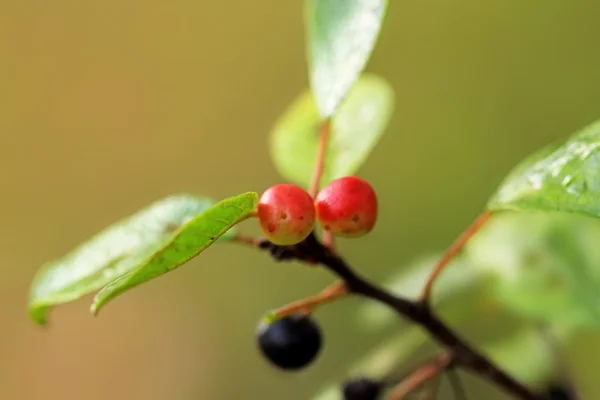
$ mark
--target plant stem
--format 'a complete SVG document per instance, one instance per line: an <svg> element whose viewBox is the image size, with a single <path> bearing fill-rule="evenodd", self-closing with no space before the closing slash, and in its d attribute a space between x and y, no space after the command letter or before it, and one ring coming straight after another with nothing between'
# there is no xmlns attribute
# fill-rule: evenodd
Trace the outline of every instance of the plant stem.
<svg viewBox="0 0 600 400"><path fill-rule="evenodd" d="M419 301L412 301L392 294L384 289L373 284L353 271L344 259L318 241L312 233L305 241L293 246L278 246L268 242L262 242L258 247L262 249L268 250L274 259L280 261L287 261L296 260L320 264L343 280L349 293L372 299L388 306L401 316L407 318L425 329L433 339L448 351L453 357L452 362L453 366L469 370L482 377L492 382L505 391L522 400L542 400L543 396L535 393L500 369L463 339L459 336L434 314L427 304Z"/></svg>
<svg viewBox="0 0 600 400"><path fill-rule="evenodd" d="M491 212L486 210L462 233L438 262L429 276L427 280L421 295L421 301L428 304L430 299L434 283L445 268L461 250L466 244L470 238L474 236L477 232L488 220L491 216Z"/></svg>
<svg viewBox="0 0 600 400"><path fill-rule="evenodd" d="M453 389L455 400L467 400L467 397L465 388L457 373L454 369L447 370L447 376Z"/></svg>
<svg viewBox="0 0 600 400"><path fill-rule="evenodd" d="M319 138L319 144L317 152L317 156L313 176L309 190L309 194L314 198L317 194L319 190L321 180L325 165L326 152L330 134L330 119L325 119L322 123L320 127Z"/></svg>
<svg viewBox="0 0 600 400"><path fill-rule="evenodd" d="M429 362L415 370L407 377L400 382L392 391L388 396L386 400L402 400L410 393L418 388L426 382L438 376L451 365L452 357L448 354L442 354L432 361Z"/></svg>
<svg viewBox="0 0 600 400"><path fill-rule="evenodd" d="M325 230L323 233L323 244L327 247L331 249L334 249L335 247L335 238L333 234L329 231Z"/></svg>
<svg viewBox="0 0 600 400"><path fill-rule="evenodd" d="M344 281L338 281L328 287L318 294L318 295L289 304L275 311L275 315L278 319L295 313L303 313L310 314L320 305L331 302L347 295L348 291L345 285Z"/></svg>
<svg viewBox="0 0 600 400"><path fill-rule="evenodd" d="M237 233L233 240L236 244L237 243L246 245L254 247L257 247L261 240L252 236Z"/></svg>

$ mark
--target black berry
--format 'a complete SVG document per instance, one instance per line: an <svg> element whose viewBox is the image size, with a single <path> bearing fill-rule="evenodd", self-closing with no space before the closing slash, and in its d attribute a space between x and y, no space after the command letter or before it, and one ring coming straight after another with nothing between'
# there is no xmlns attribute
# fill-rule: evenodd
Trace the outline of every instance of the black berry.
<svg viewBox="0 0 600 400"><path fill-rule="evenodd" d="M570 392L568 389L560 387L561 386L551 386L547 391L545 397L545 399L550 400L574 400L575 398Z"/></svg>
<svg viewBox="0 0 600 400"><path fill-rule="evenodd" d="M294 315L282 318L268 325L261 325L258 334L258 344L262 353L270 362L281 369L290 370L296 370L307 366L315 359L319 352L322 344L322 336L320 328L310 317L302 315Z"/></svg>
<svg viewBox="0 0 600 400"><path fill-rule="evenodd" d="M344 383L343 388L343 395L345 400L374 400L378 399L381 393L382 389L381 383L367 378L355 378L357 379L350 380Z"/></svg>

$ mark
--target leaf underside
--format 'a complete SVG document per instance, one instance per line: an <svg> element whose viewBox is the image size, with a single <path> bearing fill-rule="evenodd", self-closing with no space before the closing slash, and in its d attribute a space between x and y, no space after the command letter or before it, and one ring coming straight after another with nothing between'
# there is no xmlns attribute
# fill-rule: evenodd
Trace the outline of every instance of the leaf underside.
<svg viewBox="0 0 600 400"><path fill-rule="evenodd" d="M48 263L39 270L33 281L30 293L29 310L32 318L37 322L42 324L46 322L46 314L49 307L74 300L93 292L135 268L141 261L162 246L184 222L211 206L213 202L206 198L182 194L170 196L154 203L133 215L106 228L85 243L79 246L61 259Z"/></svg>
<svg viewBox="0 0 600 400"><path fill-rule="evenodd" d="M186 194L168 196L150 205L131 216L109 226L85 243L77 247L64 257L42 266L34 279L31 287L28 307L30 316L36 323L43 324L47 322L47 313L51 307L78 299L96 291L108 284L133 271L141 265L156 252L167 246L183 227L193 221L215 204L211 199ZM231 239L235 234L235 230L231 230L219 238L224 241Z"/></svg>
<svg viewBox="0 0 600 400"><path fill-rule="evenodd" d="M307 54L311 87L316 99L317 108L321 117L326 118L333 116L337 109L368 62L378 37L387 7L387 0L307 0L305 12L307 31Z"/></svg>
<svg viewBox="0 0 600 400"><path fill-rule="evenodd" d="M549 323L595 329L600 327L600 248L600 220L575 214L532 212L528 213L501 213L493 217L467 245L464 255L474 267L490 274L491 280L490 292L500 304L517 314L535 323Z"/></svg>
<svg viewBox="0 0 600 400"><path fill-rule="evenodd" d="M258 200L258 195L252 191L241 195L223 200L193 218L179 229L170 239L167 243L145 260L136 268L120 278L109 284L97 294L91 307L92 313L97 314L102 307L108 302L124 292L143 283L160 276L180 266L202 252L238 223L249 217L256 207Z"/></svg>
<svg viewBox="0 0 600 400"><path fill-rule="evenodd" d="M332 121L321 184L325 185L332 180L355 173L366 160L385 130L391 117L395 102L393 90L385 80L373 74L363 74L356 84ZM269 143L270 154L276 168L285 179L307 188L311 180L319 144L319 131L320 119L313 96L307 89L297 98L276 123L271 133Z"/></svg>

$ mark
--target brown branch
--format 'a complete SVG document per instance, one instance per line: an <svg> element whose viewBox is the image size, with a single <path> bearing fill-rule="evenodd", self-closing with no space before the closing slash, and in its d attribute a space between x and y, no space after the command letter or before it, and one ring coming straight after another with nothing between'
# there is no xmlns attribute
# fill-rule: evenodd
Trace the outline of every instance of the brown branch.
<svg viewBox="0 0 600 400"><path fill-rule="evenodd" d="M428 303L431 296L433 285L441 273L445 268L463 248L468 241L484 224L491 216L491 211L485 211L463 232L442 257L435 266L426 283L422 292L421 298L424 303Z"/></svg>
<svg viewBox="0 0 600 400"><path fill-rule="evenodd" d="M543 396L535 393L500 369L447 326L431 310L425 303L412 301L392 294L384 289L373 284L353 271L345 260L317 240L312 233L306 240L294 246L280 246L274 245L267 241L263 241L259 244L259 248L269 251L273 258L279 261L287 261L296 260L320 264L343 280L349 293L371 299L385 304L401 316L407 318L425 329L435 341L447 350L453 357L453 366L471 371L521 400L542 400Z"/></svg>

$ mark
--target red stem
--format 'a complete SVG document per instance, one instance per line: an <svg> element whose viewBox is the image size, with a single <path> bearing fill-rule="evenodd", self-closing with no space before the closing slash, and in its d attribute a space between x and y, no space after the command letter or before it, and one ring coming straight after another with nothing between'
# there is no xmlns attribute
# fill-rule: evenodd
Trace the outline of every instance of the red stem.
<svg viewBox="0 0 600 400"><path fill-rule="evenodd" d="M309 194L314 198L317 194L319 190L321 178L324 170L326 153L329 138L330 134L330 119L327 119L322 122L319 135L320 135L314 172L310 187L309 188Z"/></svg>
<svg viewBox="0 0 600 400"><path fill-rule="evenodd" d="M314 296L291 303L275 311L276 318L281 318L296 313L303 313L310 314L317 307L325 303L328 303L347 295L348 291L344 281L337 281L325 289L320 293Z"/></svg>
<svg viewBox="0 0 600 400"><path fill-rule="evenodd" d="M492 215L490 211L486 210L462 233L438 262L426 281L424 288L421 295L421 298L424 303L428 303L431 296L432 289L435 282L445 268L463 248L466 244L489 219Z"/></svg>
<svg viewBox="0 0 600 400"><path fill-rule="evenodd" d="M388 396L386 400L402 400L410 393L418 388L426 382L434 378L443 372L447 368L449 367L452 361L452 357L447 354L442 354L441 356L417 369L413 372L399 384L394 389Z"/></svg>

